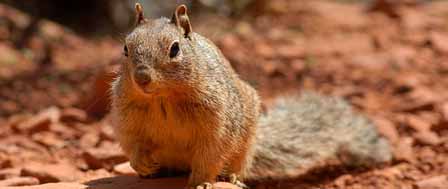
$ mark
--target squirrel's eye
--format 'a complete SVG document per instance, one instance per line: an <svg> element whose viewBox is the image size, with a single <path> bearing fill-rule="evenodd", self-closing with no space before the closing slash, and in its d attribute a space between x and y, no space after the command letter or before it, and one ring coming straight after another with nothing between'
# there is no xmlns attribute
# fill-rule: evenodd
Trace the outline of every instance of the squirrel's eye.
<svg viewBox="0 0 448 189"><path fill-rule="evenodd" d="M177 42L173 42L170 48L170 50L169 57L172 58L176 57L178 54L180 50L179 46L179 42L175 41Z"/></svg>
<svg viewBox="0 0 448 189"><path fill-rule="evenodd" d="M128 49L126 45L125 44L124 48L123 52L124 50L124 54L127 58L128 56Z"/></svg>

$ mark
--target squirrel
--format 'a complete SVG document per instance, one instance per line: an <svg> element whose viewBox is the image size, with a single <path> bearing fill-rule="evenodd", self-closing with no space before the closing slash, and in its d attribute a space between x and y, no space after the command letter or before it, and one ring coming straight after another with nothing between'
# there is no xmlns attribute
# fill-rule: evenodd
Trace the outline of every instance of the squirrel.
<svg viewBox="0 0 448 189"><path fill-rule="evenodd" d="M141 5L137 3L135 7L136 13L136 27L125 38L124 53L126 57L117 76L111 87L112 108L111 113L114 122L117 139L130 161L131 167L141 176L155 175L162 169L189 171L188 188L203 189L211 189L218 178L226 178L229 182L245 188L243 181L295 178L314 168L316 164L322 164L326 161L338 160L348 165L371 164L386 162L391 159L391 151L388 142L380 136L368 119L353 112L345 101L335 98L326 97L311 93L298 97L293 96L282 98L265 114L260 113L260 99L256 90L238 76L228 61L214 43L193 31L185 5L178 6L171 18L148 19L144 17Z"/></svg>

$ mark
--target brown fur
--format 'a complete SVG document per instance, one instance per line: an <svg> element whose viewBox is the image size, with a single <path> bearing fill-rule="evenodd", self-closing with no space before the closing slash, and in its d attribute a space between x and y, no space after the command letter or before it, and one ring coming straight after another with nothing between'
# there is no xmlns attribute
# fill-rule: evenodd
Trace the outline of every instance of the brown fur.
<svg viewBox="0 0 448 189"><path fill-rule="evenodd" d="M296 150L306 149L310 151L329 150L343 146L335 144L328 149L315 149L299 148L303 145L309 145L300 140L291 140L301 136L298 132L314 126L308 124L319 124L317 117L290 119L291 116L308 116L304 114L294 114L294 109L307 104L305 103L290 107L289 117L283 118L281 108L270 117L259 119L260 103L257 92L238 77L227 60L212 42L193 31L184 6L178 7L171 20L164 18L149 20L143 18L141 7L137 6L137 26L125 39L128 57L122 66L119 76L114 82L112 88L112 116L115 120L117 137L124 151L128 156L132 166L140 175L152 175L162 168L190 171L189 186L209 186L203 183L213 183L218 175L230 176L234 174L251 179L264 178L272 178L274 174L281 175L282 170L287 171L288 177L295 176L300 173L292 171L301 166L301 152ZM339 115L337 111L348 112L344 109L335 109L335 111L327 111L329 120L321 121L322 125L317 127L346 131L333 126L362 128L367 123L346 121L338 124L332 124ZM150 78L150 82L140 85L136 84L136 74L139 69ZM179 42L180 51L174 58L169 56L172 45ZM382 146L368 143L367 146L374 148L369 153ZM363 133L353 128L347 132ZM291 138L283 139L280 133ZM349 113L340 113L340 115L352 115ZM370 138L375 141L377 134ZM298 156L296 161L293 157L296 153ZM319 112L321 107L312 110ZM280 125L278 131L274 125ZM270 134L275 141L270 141ZM312 133L309 136L320 136ZM288 126L280 127L283 123ZM258 124L261 130L257 131Z"/></svg>
<svg viewBox="0 0 448 189"><path fill-rule="evenodd" d="M138 26L126 39L129 57L122 66L120 75L113 84L113 116L117 122L116 132L120 143L125 153L130 157L132 167L141 174L146 175L155 173L160 167L183 170L191 170L189 185L196 186L206 182L214 182L218 174L240 174L244 166L246 155L252 142L259 110L259 101L256 91L238 78L228 62L217 48L207 39L195 33L190 33L166 18L156 20L150 20ZM134 73L138 65L144 65L148 67L151 81L147 86L140 87L135 82ZM169 45L178 40L181 50L179 55L173 59L168 58ZM150 92L144 93L147 88Z"/></svg>

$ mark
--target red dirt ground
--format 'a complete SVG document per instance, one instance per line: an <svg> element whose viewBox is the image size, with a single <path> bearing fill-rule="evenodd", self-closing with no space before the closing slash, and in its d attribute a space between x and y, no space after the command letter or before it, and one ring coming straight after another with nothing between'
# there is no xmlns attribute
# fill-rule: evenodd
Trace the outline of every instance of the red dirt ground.
<svg viewBox="0 0 448 189"><path fill-rule="evenodd" d="M356 109L373 119L382 135L389 139L394 148L395 160L389 164L375 169L353 169L319 172L298 180L258 184L255 188L448 188L448 2L437 1L426 4L402 3L390 8L378 7L370 8L362 4L327 1L296 1L278 0L258 7L237 20L217 18L195 19L203 21L193 25L195 30L213 39L243 78L258 88L267 103L276 96L308 90L342 97L352 103ZM30 21L26 15L0 3L0 186L15 185L30 185L54 182L87 181L99 178L132 173L117 145L106 117L108 100L107 88L122 58L120 41L108 37L93 40L80 37L63 27L48 21L39 22L37 29L23 45L21 40ZM220 20L219 27L209 29L216 20Z"/></svg>

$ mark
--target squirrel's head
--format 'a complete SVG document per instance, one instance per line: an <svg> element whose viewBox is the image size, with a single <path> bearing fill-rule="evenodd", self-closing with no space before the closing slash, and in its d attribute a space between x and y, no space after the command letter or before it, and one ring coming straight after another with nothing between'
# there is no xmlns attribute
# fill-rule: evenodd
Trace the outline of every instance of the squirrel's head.
<svg viewBox="0 0 448 189"><path fill-rule="evenodd" d="M154 94L159 94L165 91L171 91L182 90L188 83L192 81L191 74L192 70L191 61L194 57L188 56L192 53L191 41L192 30L187 13L187 7L183 5L178 6L171 19L163 18L152 20L144 18L141 5L137 3L135 7L136 13L136 28L126 37L124 47L124 53L126 60L123 67L122 74L126 74L136 89L149 95Z"/></svg>

